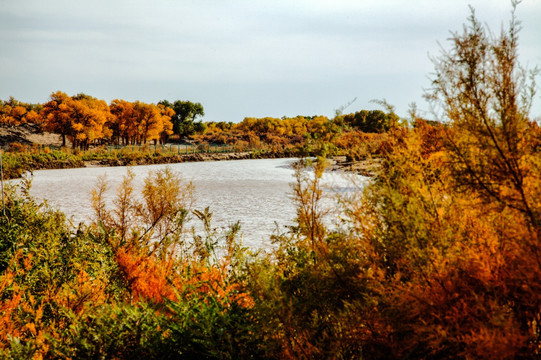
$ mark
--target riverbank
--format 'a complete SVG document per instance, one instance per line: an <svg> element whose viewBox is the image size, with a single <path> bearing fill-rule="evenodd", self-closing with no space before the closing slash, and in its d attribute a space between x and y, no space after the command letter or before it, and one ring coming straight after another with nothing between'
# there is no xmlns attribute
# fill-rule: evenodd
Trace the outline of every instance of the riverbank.
<svg viewBox="0 0 541 360"><path fill-rule="evenodd" d="M13 179L22 177L24 173L37 170L54 169L66 169L90 167L123 166L170 164L189 162L259 159L270 159L314 156L314 154L306 154L298 149L293 148L280 151L261 150L234 152L201 152L182 154L171 152L151 151L103 150L97 149L84 152L72 151L68 149L60 150L51 150L47 148L46 151L32 148L26 148L21 151L11 151L3 153L4 179ZM331 169L348 171L371 177L376 176L381 166L379 159L372 159L360 161L348 161L346 156L331 156Z"/></svg>
<svg viewBox="0 0 541 360"><path fill-rule="evenodd" d="M13 179L22 177L25 172L31 172L36 170L80 168L89 167L104 167L170 164L188 162L219 161L257 159L265 159L302 157L307 155L293 149L284 151L253 151L218 153L206 153L174 154L129 152L120 154L100 153L91 155L87 154L76 154L55 150L45 153L19 152L7 152L3 154L4 179ZM375 177L381 167L381 161L377 159L370 159L359 161L348 161L345 156L330 157L330 169L335 170L340 170L357 173L363 176Z"/></svg>
<svg viewBox="0 0 541 360"><path fill-rule="evenodd" d="M61 169L91 167L166 164L189 162L281 158L316 156L299 147L293 147L282 150L259 150L229 151L234 148L225 146L215 148L216 152L211 152L212 148L208 146L200 148L193 145L172 145L178 152L171 151L171 146L163 146L157 149L151 146L116 148L103 147L83 151L66 148L61 148L61 139L59 135L41 131L37 124L24 124L13 126L0 126L0 146L7 150L3 155L4 179L20 178L25 172L48 169ZM348 171L371 177L376 176L381 166L380 159L370 159L358 161L348 161L347 156L330 156L331 164L331 169Z"/></svg>
<svg viewBox="0 0 541 360"><path fill-rule="evenodd" d="M331 165L330 166L331 170L340 170L355 173L367 177L376 177L381 170L382 164L382 159L378 158L369 158L362 160L354 161L348 160L346 156L334 156L330 158Z"/></svg>
<svg viewBox="0 0 541 360"><path fill-rule="evenodd" d="M83 153L79 154L57 150L52 150L47 152L5 152L3 156L4 178L9 179L20 178L26 172L48 169L62 169L92 167L105 167L168 164L188 162L217 161L255 159L290 158L303 156L297 151L253 151L218 153L207 153L203 152L186 154L181 154L154 152L105 152Z"/></svg>
<svg viewBox="0 0 541 360"><path fill-rule="evenodd" d="M113 159L109 158L84 161L84 167L113 166L146 165L175 163L190 162L213 161L241 160L250 159L284 158L296 157L297 155L291 152L236 152L232 153L206 153L184 154L156 156L146 156L135 158L117 158Z"/></svg>

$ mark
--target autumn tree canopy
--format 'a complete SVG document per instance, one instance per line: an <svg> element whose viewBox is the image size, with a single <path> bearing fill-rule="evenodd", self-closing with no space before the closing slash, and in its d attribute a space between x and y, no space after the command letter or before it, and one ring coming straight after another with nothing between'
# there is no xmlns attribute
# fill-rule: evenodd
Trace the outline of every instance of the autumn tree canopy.
<svg viewBox="0 0 541 360"><path fill-rule="evenodd" d="M24 103L17 100L13 97L11 97L6 101L0 101L0 124L11 125L17 125L25 123L35 123L39 122L39 118L38 113L41 107L37 105Z"/></svg>
<svg viewBox="0 0 541 360"><path fill-rule="evenodd" d="M70 140L73 146L87 149L91 144L110 136L111 131L105 126L111 115L109 108L106 102L84 94L81 94L71 97L64 93L59 91L51 95L51 100L44 105L41 115L44 120L44 128L48 131L59 133L62 137L64 147L66 144L66 137Z"/></svg>
<svg viewBox="0 0 541 360"><path fill-rule="evenodd" d="M297 147L304 153L304 149L325 144L345 149L362 147L373 138L363 135L367 133L383 134L398 125L398 117L384 100L388 113L380 110L362 110L353 114L340 115L332 119L320 115L287 117L278 118L268 117L261 118L247 117L238 123L214 122L204 123L196 119L204 114L203 106L199 103L178 100L172 103L166 100L160 101L157 105L138 101L131 102L117 98L108 104L104 101L85 94L70 96L60 90L51 94L48 102L39 106L21 103L12 98L8 101L0 103L0 124L13 125L29 122L40 124L43 130L59 134L62 138L62 145L66 146L68 139L72 146L86 149L93 145L110 144L121 145L167 142L172 134L176 142L188 138L200 143L235 144L241 148L267 146L274 150ZM360 150L359 154L367 152Z"/></svg>
<svg viewBox="0 0 541 360"><path fill-rule="evenodd" d="M398 118L394 113L386 113L380 110L361 110L361 111L350 114L344 116L344 122L354 128L356 128L366 133L380 133L385 132L396 126L397 126Z"/></svg>
<svg viewBox="0 0 541 360"><path fill-rule="evenodd" d="M110 142L128 144L139 144L151 141L158 141L165 142L172 133L171 117L175 111L161 105L149 104L140 101L132 102L121 100L112 100L110 107L106 102L81 93L71 97L60 91L52 93L50 101L44 104L41 114L44 129L61 135L64 147L68 138L74 147L88 148L92 144Z"/></svg>

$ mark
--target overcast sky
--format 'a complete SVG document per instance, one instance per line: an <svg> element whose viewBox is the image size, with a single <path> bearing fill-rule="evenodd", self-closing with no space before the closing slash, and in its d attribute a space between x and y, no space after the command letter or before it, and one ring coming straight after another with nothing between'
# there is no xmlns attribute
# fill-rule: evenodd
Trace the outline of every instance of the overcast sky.
<svg viewBox="0 0 541 360"><path fill-rule="evenodd" d="M313 115L333 116L335 110L357 98L344 112L379 108L369 100L384 98L396 107L398 115L407 116L408 103L415 102L421 110L429 110L422 98L423 89L429 86L429 76L433 68L428 55L437 56L439 52L438 42L447 49L450 32L460 30L469 14L468 3L473 6L479 19L497 32L509 22L511 5L507 0L291 0L148 0L0 0L0 100L12 96L24 102L46 102L53 91L60 90L72 95L82 92L107 101L117 98L132 101L157 102L163 99L201 102L205 110L205 121L240 121L245 117ZM520 35L520 60L530 67L541 64L541 0L524 0L516 12L524 27ZM532 115L541 116L541 90L536 98Z"/></svg>

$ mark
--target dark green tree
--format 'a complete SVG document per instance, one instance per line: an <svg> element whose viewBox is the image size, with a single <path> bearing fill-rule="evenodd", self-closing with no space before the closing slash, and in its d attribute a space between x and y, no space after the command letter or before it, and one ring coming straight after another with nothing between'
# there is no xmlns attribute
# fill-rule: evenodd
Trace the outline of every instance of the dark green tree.
<svg viewBox="0 0 541 360"><path fill-rule="evenodd" d="M189 101L176 100L173 104L166 100L163 100L158 103L171 108L175 111L175 115L171 119L173 123L173 133L182 136L180 137L187 136L194 134L199 131L204 130L204 127L201 121L195 123L195 119L199 116L204 116L204 109L200 102L196 103Z"/></svg>
<svg viewBox="0 0 541 360"><path fill-rule="evenodd" d="M385 132L397 125L398 118L394 112L385 113L384 111L378 110L362 110L357 112L350 114L344 116L343 121L350 126L358 129L366 133L380 133Z"/></svg>

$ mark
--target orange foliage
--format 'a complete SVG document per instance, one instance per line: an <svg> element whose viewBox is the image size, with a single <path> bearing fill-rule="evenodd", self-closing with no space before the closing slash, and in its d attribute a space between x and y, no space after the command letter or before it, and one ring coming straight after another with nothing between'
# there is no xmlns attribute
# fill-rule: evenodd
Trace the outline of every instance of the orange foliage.
<svg viewBox="0 0 541 360"><path fill-rule="evenodd" d="M160 105L148 104L137 101L133 103L122 100L113 100L110 107L103 101L84 94L81 94L71 97L59 91L51 95L51 100L44 105L41 115L44 129L62 135L64 147L67 136L75 147L88 148L89 145L111 140L118 143L122 140L125 144L132 143L145 143L151 140L165 142L172 133L172 127L171 116L175 115L172 109ZM33 112L28 118L36 120L37 116Z"/></svg>
<svg viewBox="0 0 541 360"><path fill-rule="evenodd" d="M368 157L380 155L384 152L384 148L388 134L372 133L367 133L357 130L352 130L350 131L342 132L333 139L332 140L332 144L342 149L347 149L347 156L354 160L362 159Z"/></svg>
<svg viewBox="0 0 541 360"><path fill-rule="evenodd" d="M393 316L381 313L380 320L392 330L382 346L391 350L392 357L413 357L515 358L527 354L531 355L540 353L538 324L541 319L541 273L539 240L540 235L538 218L541 192L538 154L532 154L528 144L523 154L515 153L522 167L518 169L510 168L489 169L473 164L476 183L466 185L455 168L464 164L457 160L456 151L467 153L473 161L490 153L485 149L476 149L475 143L458 148L445 146L448 140L456 142L470 135L454 129L422 125L413 130L396 134L390 139L384 171L379 177L374 204L364 200L350 207L365 255L385 273L381 301ZM479 187L480 181L491 181L487 187ZM521 179L520 186L513 184L515 176ZM369 342L376 343L382 339L372 338Z"/></svg>
<svg viewBox="0 0 541 360"><path fill-rule="evenodd" d="M331 125L331 121L327 118L323 116L318 116L311 118L306 118L302 116L298 116L294 118L284 118L280 119L271 117L259 118L246 117L242 122L236 124L216 123L209 123L206 131L204 134L192 136L196 139L216 143L222 143L239 144L247 141L251 147L261 147L262 143L278 151L289 146L303 143L305 136L309 136L315 139L329 141L334 135Z"/></svg>
<svg viewBox="0 0 541 360"><path fill-rule="evenodd" d="M123 273L131 291L132 301L144 300L149 299L157 302L161 302L165 299L173 300L175 297L175 289L167 280L172 277L174 270L174 262L170 259L167 261L160 261L153 256L147 256L147 254L128 249L123 246L116 250L115 259Z"/></svg>
<svg viewBox="0 0 541 360"><path fill-rule="evenodd" d="M135 137L137 129L136 128L137 126L134 120L135 116L134 104L123 100L116 99L111 102L110 108L113 118L108 126L112 131L113 141L119 142L121 139L126 145Z"/></svg>
<svg viewBox="0 0 541 360"><path fill-rule="evenodd" d="M112 131L113 140L117 142L121 140L124 144L137 143L145 143L150 140L165 142L172 133L172 126L171 118L174 114L173 110L162 105L149 104L137 101L133 103L122 100L113 100L111 104L111 111L113 118L109 126Z"/></svg>
<svg viewBox="0 0 541 360"><path fill-rule="evenodd" d="M76 314L80 314L85 311L85 306L91 305L96 306L103 304L106 300L105 291L106 287L106 283L100 279L92 278L85 270L81 269L76 275L74 284L66 284L55 292L50 292L48 295L49 299L45 298L49 301L55 302L60 306L71 310Z"/></svg>
<svg viewBox="0 0 541 360"><path fill-rule="evenodd" d="M417 120L415 125L417 134L419 134L421 138L421 154L426 157L435 152L442 151L444 148L446 136L445 129L443 124L432 125L425 121L421 120Z"/></svg>
<svg viewBox="0 0 541 360"><path fill-rule="evenodd" d="M62 136L64 147L66 144L66 137L69 133L70 119L68 108L66 104L70 102L70 98L64 93L59 91L50 95L51 100L45 104L41 114L44 120L43 123L44 123L43 128L47 131L58 133Z"/></svg>
<svg viewBox="0 0 541 360"><path fill-rule="evenodd" d="M115 259L123 273L130 289L133 302L149 300L156 302L162 302L166 300L175 300L179 296L188 297L205 297L209 295L227 304L235 302L244 307L253 307L253 301L248 294L240 291L240 283L230 283L228 279L227 262L217 265L206 265L196 261L189 261L179 262L171 256L162 258L125 247L121 247L116 252Z"/></svg>
<svg viewBox="0 0 541 360"><path fill-rule="evenodd" d="M18 101L12 97L6 102L0 101L0 124L11 125L16 125L23 124L29 122L34 122L37 118L37 113L32 109L33 105L22 103Z"/></svg>
<svg viewBox="0 0 541 360"><path fill-rule="evenodd" d="M71 125L72 131L69 135L74 147L79 146L86 149L89 145L97 140L110 136L110 130L104 127L110 116L109 108L105 101L101 100L85 95L78 95L68 102L69 106Z"/></svg>

